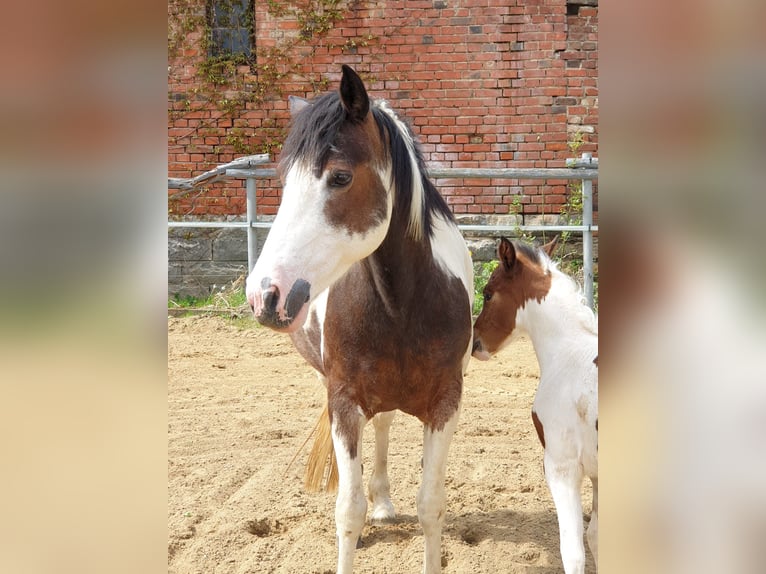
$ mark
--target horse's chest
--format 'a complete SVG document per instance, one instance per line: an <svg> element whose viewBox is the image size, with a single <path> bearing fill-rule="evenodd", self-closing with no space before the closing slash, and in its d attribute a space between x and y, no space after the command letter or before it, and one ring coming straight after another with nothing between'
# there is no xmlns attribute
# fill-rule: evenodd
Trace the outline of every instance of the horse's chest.
<svg viewBox="0 0 766 574"><path fill-rule="evenodd" d="M458 405L462 388L462 364L471 339L471 320L467 293L459 279L440 275L431 268L429 278L411 276L411 289L399 284L388 275L375 271L371 265L357 265L330 290L323 331L323 360L330 395L345 395L368 416L381 412L396 409L412 414L425 422L443 420Z"/></svg>
<svg viewBox="0 0 766 574"><path fill-rule="evenodd" d="M446 416L442 412L453 412L459 402L462 390L462 360L470 339L470 318L434 328L419 323L420 328L403 329L387 319L372 323L368 319L356 324L346 321L331 328L332 318L328 316L324 349L324 362L330 393L342 393L351 397L367 416L396 409L412 414L425 422L435 421Z"/></svg>

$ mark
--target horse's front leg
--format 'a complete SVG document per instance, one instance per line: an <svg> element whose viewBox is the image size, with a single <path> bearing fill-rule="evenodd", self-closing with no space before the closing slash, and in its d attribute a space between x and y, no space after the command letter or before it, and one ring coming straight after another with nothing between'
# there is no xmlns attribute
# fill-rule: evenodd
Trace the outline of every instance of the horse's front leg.
<svg viewBox="0 0 766 574"><path fill-rule="evenodd" d="M559 527L561 555L565 574L583 574L585 567L585 557L583 539L583 524L581 495L582 473L579 461L574 458L562 460L550 454L549 444L546 448L544 459L544 469L546 481L551 492L556 509Z"/></svg>
<svg viewBox="0 0 766 574"><path fill-rule="evenodd" d="M377 414L373 418L373 423L375 430L375 459L372 474L369 482L368 499L372 505L371 520L376 521L389 520L395 518L395 510L390 498L390 483L387 471L387 459L389 444L389 431L396 411L390 411Z"/></svg>
<svg viewBox="0 0 766 574"><path fill-rule="evenodd" d="M339 409L336 404L332 406L332 423L331 427L334 450L338 466L338 490L335 515L338 552L337 574L350 574L353 569L354 553L364 525L367 507L363 489L361 455L362 433L366 420L355 405L343 404Z"/></svg>
<svg viewBox="0 0 766 574"><path fill-rule="evenodd" d="M593 492L592 512L590 518L590 522L586 532L586 538L596 565L598 564L598 482L597 477L591 477Z"/></svg>
<svg viewBox="0 0 766 574"><path fill-rule="evenodd" d="M452 416L440 430L436 430L426 425L424 429L423 478L417 499L418 518L424 533L425 544L423 574L433 574L441 572L441 533L446 511L445 479L447 458L450 444L457 424L459 413L459 406Z"/></svg>

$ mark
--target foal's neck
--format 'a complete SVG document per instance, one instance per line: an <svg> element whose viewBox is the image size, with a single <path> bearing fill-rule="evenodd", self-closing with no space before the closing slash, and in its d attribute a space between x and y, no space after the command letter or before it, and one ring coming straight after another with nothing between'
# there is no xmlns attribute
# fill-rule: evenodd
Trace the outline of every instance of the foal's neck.
<svg viewBox="0 0 766 574"><path fill-rule="evenodd" d="M518 326L528 333L536 352L541 371L558 363L571 361L573 355L587 355L592 352L591 348L597 338L592 312L582 301L578 293L554 281L548 294L540 301L528 300L523 308L518 311L517 318Z"/></svg>

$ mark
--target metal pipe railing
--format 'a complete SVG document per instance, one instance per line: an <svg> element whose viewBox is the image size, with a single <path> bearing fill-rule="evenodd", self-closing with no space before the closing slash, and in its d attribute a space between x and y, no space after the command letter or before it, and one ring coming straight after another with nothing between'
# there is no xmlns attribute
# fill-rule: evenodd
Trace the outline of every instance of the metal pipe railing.
<svg viewBox="0 0 766 574"><path fill-rule="evenodd" d="M593 232L599 230L593 223L592 181L598 178L598 159L584 152L581 158L567 160L567 168L428 168L428 176L437 179L451 178L458 179L536 179L543 180L554 179L581 180L583 197L583 221L581 225L457 225L462 232L483 233L565 231L580 232L583 236L583 254L584 292L589 305L594 308L593 276ZM247 208L246 221L241 222L191 221L168 221L168 227L205 228L246 228L248 237L248 271L252 270L258 253L256 229L269 229L273 223L257 221L256 179L268 179L277 177L276 169L255 167L270 161L267 154L240 158L190 179L168 178L168 189L180 189L184 193L200 185L214 182L224 178L246 179Z"/></svg>

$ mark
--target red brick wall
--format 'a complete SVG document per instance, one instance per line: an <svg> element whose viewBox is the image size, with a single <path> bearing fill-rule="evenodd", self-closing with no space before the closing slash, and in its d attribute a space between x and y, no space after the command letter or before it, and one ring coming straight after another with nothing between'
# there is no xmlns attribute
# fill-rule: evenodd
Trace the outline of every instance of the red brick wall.
<svg viewBox="0 0 766 574"><path fill-rule="evenodd" d="M443 167L563 167L565 160L587 150L597 155L598 129L597 50L597 7L582 6L568 10L566 0L424 0L418 1L346 2L344 16L322 40L293 48L289 57L300 63L298 72L280 80L281 95L267 94L265 101L242 102L230 111L209 102L212 88L199 77L198 64L206 57L199 45L203 32L201 25L187 31L169 56L169 139L168 168L170 177L190 177L246 153L257 153L283 139L288 120L286 94L310 97L314 94L310 80L328 80L328 89L336 89L341 62L352 65L365 79L372 96L385 98L410 122L421 141L428 164ZM456 213L507 213L519 204L523 214L558 213L566 201L567 181L437 180L437 185ZM234 180L207 188L203 194L169 202L170 215L228 215L245 213L244 187ZM256 43L260 64L268 60L261 55L300 34L295 18L270 15L266 1L255 0ZM234 83L214 90L218 102L246 91L255 78L249 66L240 66ZM277 181L259 181L259 214L275 214L279 201L279 186ZM200 15L205 4L199 0L170 0L170 16L181 7ZM579 139L583 142L574 154L569 143Z"/></svg>

